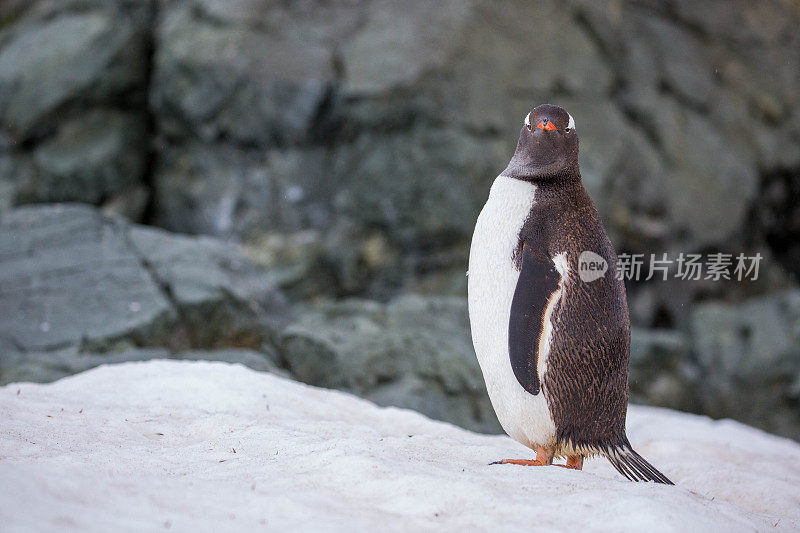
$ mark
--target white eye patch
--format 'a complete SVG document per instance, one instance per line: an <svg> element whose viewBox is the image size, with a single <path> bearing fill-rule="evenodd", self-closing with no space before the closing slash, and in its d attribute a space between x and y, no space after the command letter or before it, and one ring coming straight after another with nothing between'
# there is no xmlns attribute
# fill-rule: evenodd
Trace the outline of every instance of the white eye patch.
<svg viewBox="0 0 800 533"><path fill-rule="evenodd" d="M569 119L568 129L575 130L576 127L574 119L571 114L568 113ZM530 116L531 112L525 116L524 124L526 127L530 127L531 123L530 122Z"/></svg>

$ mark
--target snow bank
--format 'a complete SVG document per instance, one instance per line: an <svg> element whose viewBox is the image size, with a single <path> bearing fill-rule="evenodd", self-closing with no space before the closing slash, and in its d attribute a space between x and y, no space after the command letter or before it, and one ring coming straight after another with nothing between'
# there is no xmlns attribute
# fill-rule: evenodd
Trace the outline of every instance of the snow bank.
<svg viewBox="0 0 800 533"><path fill-rule="evenodd" d="M344 393L314 388L235 365L201 362L155 361L101 367L48 385L14 384L0 389L0 527L3 531L129 531L312 530L517 530L684 531L798 530L800 523L800 445L738 424L659 409L632 407L628 420L629 436L637 450L677 483L675 487L627 482L602 459L589 460L583 473L555 467L488 466L496 459L530 457L531 452L507 437L478 435L403 409L383 408Z"/></svg>

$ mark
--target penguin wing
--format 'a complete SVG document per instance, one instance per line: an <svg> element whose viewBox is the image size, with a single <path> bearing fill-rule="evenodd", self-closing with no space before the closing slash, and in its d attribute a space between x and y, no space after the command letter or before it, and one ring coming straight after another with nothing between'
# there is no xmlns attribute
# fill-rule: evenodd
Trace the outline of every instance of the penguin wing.
<svg viewBox="0 0 800 533"><path fill-rule="evenodd" d="M544 255L535 253L534 247L523 241L520 273L512 300L509 325L509 353L511 364L515 377L525 390L534 395L538 395L541 386L538 371L538 361L542 350L546 349L546 331L561 278L552 260Z"/></svg>

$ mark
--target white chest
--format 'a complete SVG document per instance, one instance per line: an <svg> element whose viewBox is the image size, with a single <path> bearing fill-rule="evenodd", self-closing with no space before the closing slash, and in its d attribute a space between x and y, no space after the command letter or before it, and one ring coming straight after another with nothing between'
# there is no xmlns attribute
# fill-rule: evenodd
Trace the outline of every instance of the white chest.
<svg viewBox="0 0 800 533"><path fill-rule="evenodd" d="M469 312L473 342L493 407L504 430L513 438L530 447L551 445L555 439L555 427L546 402L544 390L535 396L529 393L519 384L512 370L508 350L508 332L511 304L519 275L512 258L518 244L519 232L529 214L535 198L536 188L533 184L501 176L495 180L488 200L478 218L471 245L468 276L468 290ZM540 378L542 382L546 360L540 360Z"/></svg>

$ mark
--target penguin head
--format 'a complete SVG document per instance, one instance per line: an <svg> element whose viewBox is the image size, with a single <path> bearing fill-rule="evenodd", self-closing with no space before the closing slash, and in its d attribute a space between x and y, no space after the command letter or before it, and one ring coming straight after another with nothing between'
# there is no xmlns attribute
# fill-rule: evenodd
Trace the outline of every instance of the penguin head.
<svg viewBox="0 0 800 533"><path fill-rule="evenodd" d="M573 118L567 111L557 105L543 104L533 109L525 118L515 152L507 168L503 171L502 175L527 181L539 181L571 178L579 176L578 161L578 139Z"/></svg>

